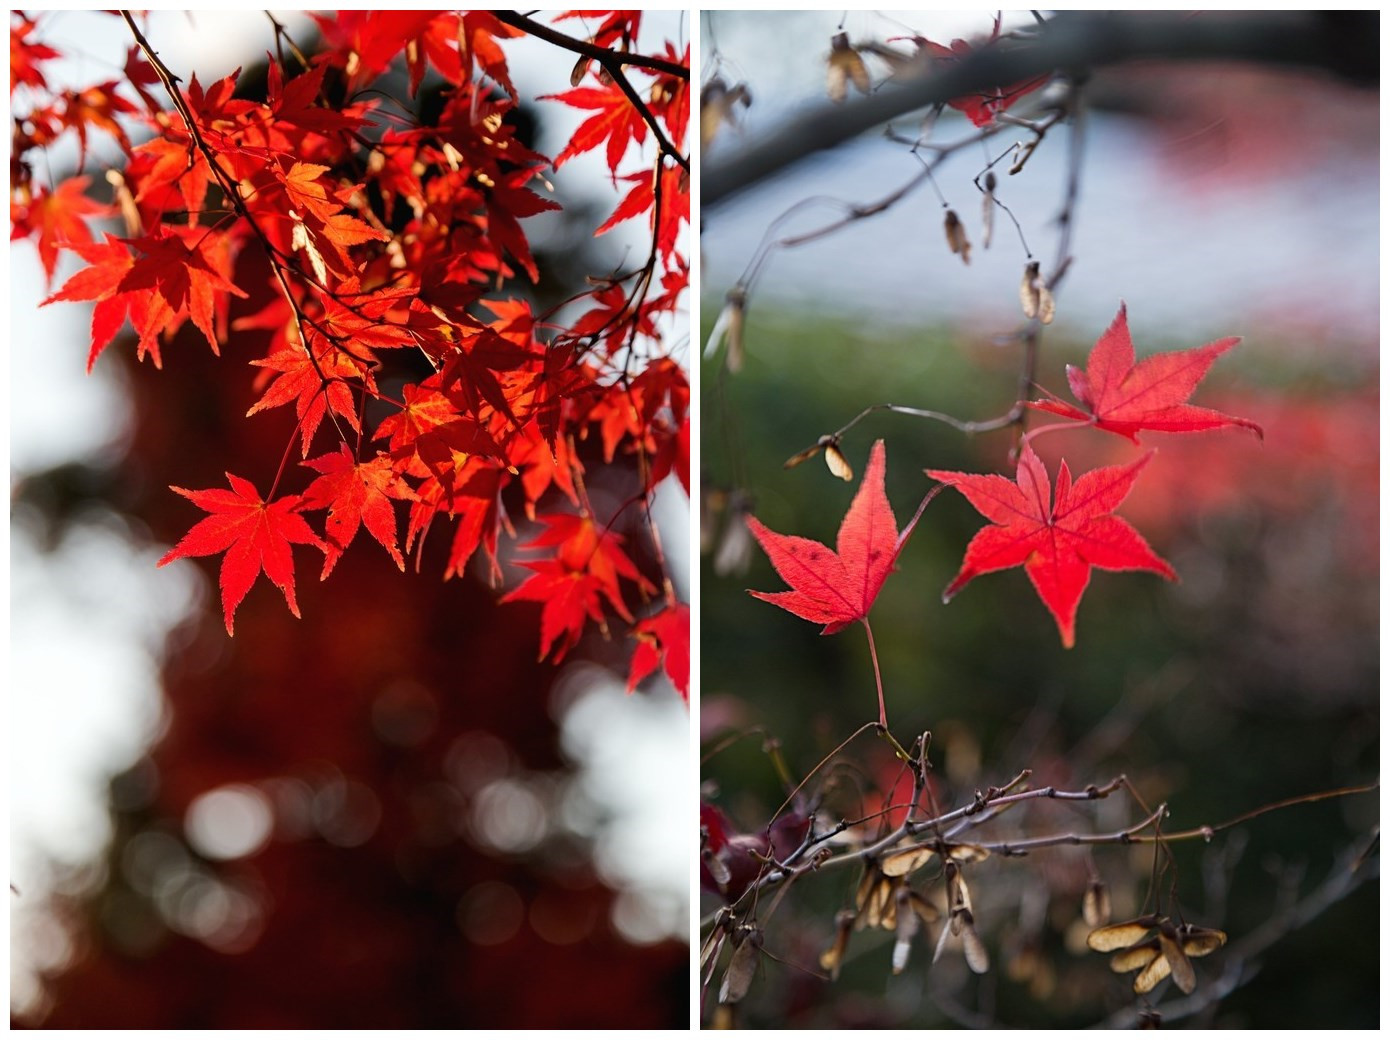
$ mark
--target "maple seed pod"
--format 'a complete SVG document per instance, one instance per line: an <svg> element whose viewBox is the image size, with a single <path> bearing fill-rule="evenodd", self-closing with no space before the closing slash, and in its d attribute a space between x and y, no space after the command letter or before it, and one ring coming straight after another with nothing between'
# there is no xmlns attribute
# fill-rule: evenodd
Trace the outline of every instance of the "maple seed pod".
<svg viewBox="0 0 1390 1040"><path fill-rule="evenodd" d="M762 942L761 931L755 928L747 928L744 932L741 942L736 939L736 947L726 970L719 994L719 1001L723 1004L737 1003L746 995L751 985L759 961Z"/></svg>
<svg viewBox="0 0 1390 1040"><path fill-rule="evenodd" d="M994 191L997 185L997 181L992 170L986 174L985 183L985 190L983 198L982 223L982 249L989 249L992 241L995 202Z"/></svg>
<svg viewBox="0 0 1390 1040"><path fill-rule="evenodd" d="M842 31L831 37L831 51L827 59L827 92L831 101L838 104L845 101L848 91L848 85L851 81L860 93L869 94L870 82L868 72L862 58L849 42L848 34Z"/></svg>
<svg viewBox="0 0 1390 1040"><path fill-rule="evenodd" d="M840 450L836 439L830 438L825 445L825 458L827 466L833 475L847 482L852 481L854 476L852 467L846 458Z"/></svg>
<svg viewBox="0 0 1390 1040"><path fill-rule="evenodd" d="M739 83L730 88L721 77L716 75L701 89L701 147L707 149L721 126L727 124L732 127L738 127L734 115L734 106L741 103L745 108L751 106L751 93L745 83Z"/></svg>
<svg viewBox="0 0 1390 1040"><path fill-rule="evenodd" d="M751 564L755 542L746 524L747 506L730 507L729 518L721 541L715 552L712 566L718 576L746 573Z"/></svg>
<svg viewBox="0 0 1390 1040"><path fill-rule="evenodd" d="M968 265L970 261L970 244L963 225L954 209L948 209L945 218L945 232L948 244L952 252L960 255L964 263Z"/></svg>
<svg viewBox="0 0 1390 1040"><path fill-rule="evenodd" d="M732 876L728 867L713 850L706 847L701 849L702 861L716 885L722 888L730 882Z"/></svg>
<svg viewBox="0 0 1390 1040"><path fill-rule="evenodd" d="M731 374L737 374L743 366L744 355L742 334L747 295L746 290L737 284L727 292L725 303L706 343L704 357L709 358L716 353L721 342L726 342L728 347L725 360L726 367Z"/></svg>
<svg viewBox="0 0 1390 1040"><path fill-rule="evenodd" d="M967 910L965 915L964 928L962 934L963 949L967 965L975 974L984 974L988 972L990 962L987 950L975 930L971 916Z"/></svg>
<svg viewBox="0 0 1390 1040"><path fill-rule="evenodd" d="M1107 886L1097 878L1089 882L1083 897L1082 910L1083 918L1088 926L1095 929L1109 922L1111 911L1110 899Z"/></svg>
<svg viewBox="0 0 1390 1040"><path fill-rule="evenodd" d="M912 911L910 891L904 883L898 888L895 898L897 904L896 911L897 916L895 941L891 962L892 973L896 975L901 974L907 965L912 939L919 927L919 916Z"/></svg>
<svg viewBox="0 0 1390 1040"><path fill-rule="evenodd" d="M1040 274L1040 262L1032 261L1026 265L1020 288L1020 300L1023 312L1027 318L1035 318L1043 324L1050 324L1055 316L1055 301Z"/></svg>
<svg viewBox="0 0 1390 1040"><path fill-rule="evenodd" d="M1021 171L1036 149L1041 138L1036 138L1020 147L1017 157L1009 170L1009 175L1015 175Z"/></svg>
<svg viewBox="0 0 1390 1040"><path fill-rule="evenodd" d="M831 946L820 954L819 961L821 968L829 972L832 980L838 979L841 965L857 915L854 911L843 910L836 914L836 934Z"/></svg>
<svg viewBox="0 0 1390 1040"><path fill-rule="evenodd" d="M139 237L143 232L143 222L133 195L122 173L115 169L108 169L105 175L107 182L111 185L124 222L128 237Z"/></svg>

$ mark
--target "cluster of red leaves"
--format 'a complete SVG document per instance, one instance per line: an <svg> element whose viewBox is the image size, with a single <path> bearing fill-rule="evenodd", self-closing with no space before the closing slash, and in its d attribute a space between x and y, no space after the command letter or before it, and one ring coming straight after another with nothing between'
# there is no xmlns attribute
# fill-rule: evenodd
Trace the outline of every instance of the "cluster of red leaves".
<svg viewBox="0 0 1390 1040"><path fill-rule="evenodd" d="M1153 455L1152 450L1129 464L1102 467L1074 477L1063 459L1054 488L1044 465L1025 439L1013 481L1001 475L926 470L928 476L958 490L993 525L980 530L968 545L961 569L943 593L947 601L980 574L1022 566L1057 625L1065 647L1074 646L1076 613L1093 569L1150 571L1174 581L1178 576L1131 525L1114 514ZM1068 379L1079 406L1055 400L1029 402L1030 406L1075 420L1062 426L1089 425L1138 441L1139 432L1199 432L1233 425L1263 435L1256 423L1186 403L1215 360L1239 341L1227 338L1198 348L1154 355L1136 363L1124 306L1096 344L1084 371L1068 365ZM825 635L866 617L917 518L899 536L884 490L884 447L876 442L862 484L841 526L837 553L809 539L775 534L751 516L747 524L792 592L751 594L824 626Z"/></svg>
<svg viewBox="0 0 1390 1040"><path fill-rule="evenodd" d="M630 64L580 60L573 90L554 101L596 110L552 162L517 138L514 115L521 103L508 71L506 43L535 23L501 12L358 11L315 16L326 48L303 64L270 64L265 102L237 96L239 71L209 84L156 69L138 36L121 79L55 95L48 91L42 64L60 55L35 38L42 26L12 12L12 239L33 239L50 280L61 249L75 253L86 264L47 300L94 303L89 368L127 322L136 332L138 356L162 364L161 349L190 320L216 354L231 334L268 330L268 345L252 364L253 415L293 406L293 438L312 477L300 493L283 494L278 473L264 497L252 481L228 473L230 490L175 490L209 513L162 560L223 553L220 584L226 625L262 569L297 615L291 542L318 548L326 578L363 525L403 569L395 502L410 509L404 552L418 551L432 526L454 525L446 576L461 574L480 548L495 579L499 530L510 529L501 495L516 484L528 518L544 507L545 531L525 547L542 553L524 565L536 573L505 600L542 600L541 655L565 656L590 622L620 620L634 643L631 685L653 669L655 646L682 694L688 679L688 612L663 574L659 589L618 547L620 516L596 516L585 492L575 442L599 430L607 462L637 471L641 484L632 511L674 470L689 492L689 387L660 330L683 305L689 274L679 231L689 218L689 180L683 174L689 76ZM580 154L602 148L612 177L636 184L595 233L644 214L651 229L651 255L640 269L597 280L568 329L534 313L523 284L541 278L522 220L559 207L545 174ZM108 174L115 206L88 198L91 179L81 173L51 185L39 183L31 156L68 131L85 144L92 129L110 134L125 156L124 170ZM377 80L403 64L413 97L429 73L444 80L442 108L428 125L401 118ZM626 51L635 43L641 12L569 12L601 27L587 43ZM275 296L261 311L231 320L232 298L247 296L232 278L256 263ZM95 237L89 222L120 212L126 232ZM433 375L401 379L406 353L424 359ZM669 149L651 148L648 121L660 126ZM689 66L668 42L662 56L674 66ZM321 535L303 516L326 510Z"/></svg>

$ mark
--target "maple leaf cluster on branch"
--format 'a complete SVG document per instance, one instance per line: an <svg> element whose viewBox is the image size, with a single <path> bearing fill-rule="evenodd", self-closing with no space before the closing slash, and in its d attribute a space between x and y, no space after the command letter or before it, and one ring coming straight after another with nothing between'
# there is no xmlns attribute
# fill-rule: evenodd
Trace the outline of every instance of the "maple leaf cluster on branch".
<svg viewBox="0 0 1390 1040"><path fill-rule="evenodd" d="M501 497L508 487L546 531L529 544L531 577L503 599L541 601L541 656L564 657L590 623L621 622L634 644L631 685L653 669L655 653L682 694L688 683L687 613L668 574L643 575L624 552L615 526L651 528L648 506L658 484L674 472L689 493L689 386L667 329L684 306L689 274L682 233L689 220L687 49L649 58L635 52L642 12L566 12L547 25L510 12L353 11L315 17L323 49L307 58L277 22L264 102L238 95L239 71L211 83L170 68L128 13L117 26L132 37L123 76L79 91L51 91L44 66L62 55L43 41L41 20L11 15L12 239L33 239L50 282L63 249L85 264L46 300L93 303L89 369L127 324L135 331L137 356L160 366L173 337L190 321L215 353L238 333L268 332L268 347L250 362L256 399L247 415L294 408L285 459L255 480L228 473L229 489L175 490L209 513L162 560L223 553L220 585L226 626L261 571L276 584L297 616L291 542L323 551L325 579L363 525L401 569L435 526L453 526L445 576L461 574L479 551L494 582L499 581L498 532L511 529ZM613 181L631 185L595 234L645 216L651 237L645 262L598 277L570 304L579 317L567 325L534 310L525 285L542 277L522 221L559 207L545 174L600 149ZM570 91L548 100L594 112L553 160L522 143L514 120L522 102L508 70L507 41L533 34L578 57ZM85 168L89 134L107 133L124 154L123 166L105 173L114 195L109 205L88 195L95 179L83 169L50 185L35 173L46 148L75 133ZM637 493L612 516L594 513L576 443L598 431L605 464L637 472ZM403 64L413 98L429 74L444 83L437 117L417 120L381 80ZM253 313L233 313L233 301L265 286L271 301ZM287 455L295 449L314 476L295 494ZM95 234L93 221L120 217L125 232ZM409 509L404 548L398 544L397 501ZM327 516L317 529L304 518L321 509ZM664 564L654 530L652 557Z"/></svg>

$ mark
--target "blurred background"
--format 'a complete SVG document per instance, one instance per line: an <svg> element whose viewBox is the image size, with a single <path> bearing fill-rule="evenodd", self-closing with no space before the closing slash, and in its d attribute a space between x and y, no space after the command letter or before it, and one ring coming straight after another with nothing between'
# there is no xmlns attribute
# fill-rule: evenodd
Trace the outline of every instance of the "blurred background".
<svg viewBox="0 0 1390 1040"><path fill-rule="evenodd" d="M1063 650L1054 623L1019 570L980 577L944 607L940 597L982 519L959 495L941 495L928 508L871 613L893 731L904 743L930 729L939 801L953 807L1031 767L1033 785L1081 788L1125 773L1148 804L1170 803L1168 831L1221 822L1283 798L1377 780L1379 760L1379 89L1321 73L1246 65L1145 63L1100 71L1090 80L1071 264L1040 346L1039 386L1069 399L1064 365L1080 364L1124 300L1138 354L1185 348L1235 334L1244 338L1198 389L1194 402L1260 422L1265 441L1237 431L1142 438L1158 452L1121 509L1182 579L1096 571L1079 610L1076 649ZM937 422L879 412L844 436L854 482L836 481L818 458L786 471L782 462L875 403L894 402L977 421L1004 415L1015 401L1020 361L1018 287L1026 256L1013 225L997 212L992 247L983 249L978 173L1028 132L1011 128L950 158L935 178L885 212L802 247L774 252L748 294L742 371L727 371L725 347L703 362L702 791L739 833L760 834L796 784L857 727L877 719L872 663L859 625L834 636L745 592L785 588L742 525L748 511L771 528L832 544L876 438L887 440L887 492L902 526L930 487L924 468L1012 473L1010 431L968 438ZM1283 809L1220 833L1211 843L1177 842L1164 883L1189 921L1229 932L1228 948L1196 963L1200 986L1191 999L1166 984L1146 1004L1084 944L1081 896L1092 875L1110 884L1116 921L1140 913L1155 863L1153 848L1057 848L971 868L970 884L992 971L974 976L953 944L931 965L936 932L918 937L905 973L890 974L891 931L854 932L838 982L826 981L817 957L832 944L837 910L854 907L858 868L809 875L763 920L765 953L734 1021L756 1027L1133 1025L1146 1005L1176 1026L1365 1028L1379 1023L1378 853L1359 869L1360 884L1331 894L1377 831L1378 793ZM841 216L840 202L873 203L915 177L922 165L875 127L856 140L793 166L701 214L705 334L777 217L802 202L778 233L792 236ZM825 99L826 58L842 12L703 14L703 75L746 84L751 96L705 151L705 170ZM1015 213L1045 276L1053 269L1066 190L1068 132L1059 126L1015 177L1000 163L998 198ZM910 790L884 741L861 736L810 784L792 811L819 796L831 820L868 813ZM1120 794L1078 811L1054 804L1012 813L979 837L1120 829L1146 813ZM920 34L938 43L988 36L993 16L850 12L842 24L854 43ZM1138 451L1122 438L1082 429L1034 441L1054 478L1062 455L1074 472L1132 460ZM974 245L968 267L947 249L942 199L958 212ZM973 129L948 108L929 140L949 144ZM905 117L893 129L915 138L920 121ZM706 921L722 901L707 892L700 907ZM1010 111L1037 116L1041 94ZM942 905L941 880L917 886ZM710 1019L722 965L704 999ZM889 69L866 56L875 85ZM1032 18L1005 14L1005 32Z"/></svg>
<svg viewBox="0 0 1390 1040"><path fill-rule="evenodd" d="M196 342L171 344L159 373L118 344L84 377L90 311L77 304L35 309L49 291L30 243L10 249L10 852L11 1019L23 1027L205 1027L684 1026L688 1020L689 826L670 806L687 802L688 710L662 677L626 696L624 647L590 638L559 668L537 663L537 604L500 606L480 575L441 582L447 540L428 539L419 572L399 573L384 553L350 553L322 586L300 558L301 621L260 581L239 609L236 640L226 638L217 604L216 559L153 565L197 517L166 486L217 487L225 470L254 475L283 451L286 429L271 417L245 418L250 384ZM603 159L586 155L553 178L566 211L525 225L547 280L535 289L540 308L574 293L585 273L615 267L644 244L645 229L626 226L596 242L590 235L614 203ZM262 82L272 26L262 14L152 12L146 34L174 70L210 82L245 64L245 83ZM40 16L40 37L69 58L44 66L52 87L117 77L131 40L111 15L59 11ZM522 100L567 89L572 58L526 38L505 46ZM530 144L553 155L588 113L524 107ZM673 483L658 500L672 572L683 573L688 507ZM683 15L654 13L644 20L644 48L689 38ZM112 142L93 136L88 170L120 161ZM75 151L50 153L43 180L65 177ZM302 46L314 38L307 17L277 15ZM627 497L636 485L632 485L592 488L594 495Z"/></svg>

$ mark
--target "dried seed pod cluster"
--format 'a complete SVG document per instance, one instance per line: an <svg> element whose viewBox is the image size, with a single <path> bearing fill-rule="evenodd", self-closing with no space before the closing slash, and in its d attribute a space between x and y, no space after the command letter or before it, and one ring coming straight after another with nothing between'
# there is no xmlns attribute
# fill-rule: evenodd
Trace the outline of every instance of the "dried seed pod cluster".
<svg viewBox="0 0 1390 1040"><path fill-rule="evenodd" d="M1205 956L1225 945L1228 936L1222 931L1185 924L1177 925L1168 916L1149 914L1127 921L1101 927L1090 933L1087 942L1091 949L1100 952L1115 952L1109 965L1115 973L1139 972L1133 983L1135 993L1146 994L1170 974L1179 989L1188 994L1195 990L1197 981L1190 958Z"/></svg>
<svg viewBox="0 0 1390 1040"><path fill-rule="evenodd" d="M892 974L901 974L907 966L912 940L923 927L939 924L943 913L932 901L909 885L908 876L939 857L943 863L942 874L946 880L949 923L942 928L933 959L938 960L949 938L960 938L967 965L978 974L988 971L989 955L974 928L973 909L968 888L961 874L961 866L986 859L989 851L976 845L937 843L934 848L907 840L875 861L868 862L855 897L855 910L841 910L836 916L836 933L831 945L820 955L820 966L837 978L851 931L876 928L896 933L891 960Z"/></svg>

